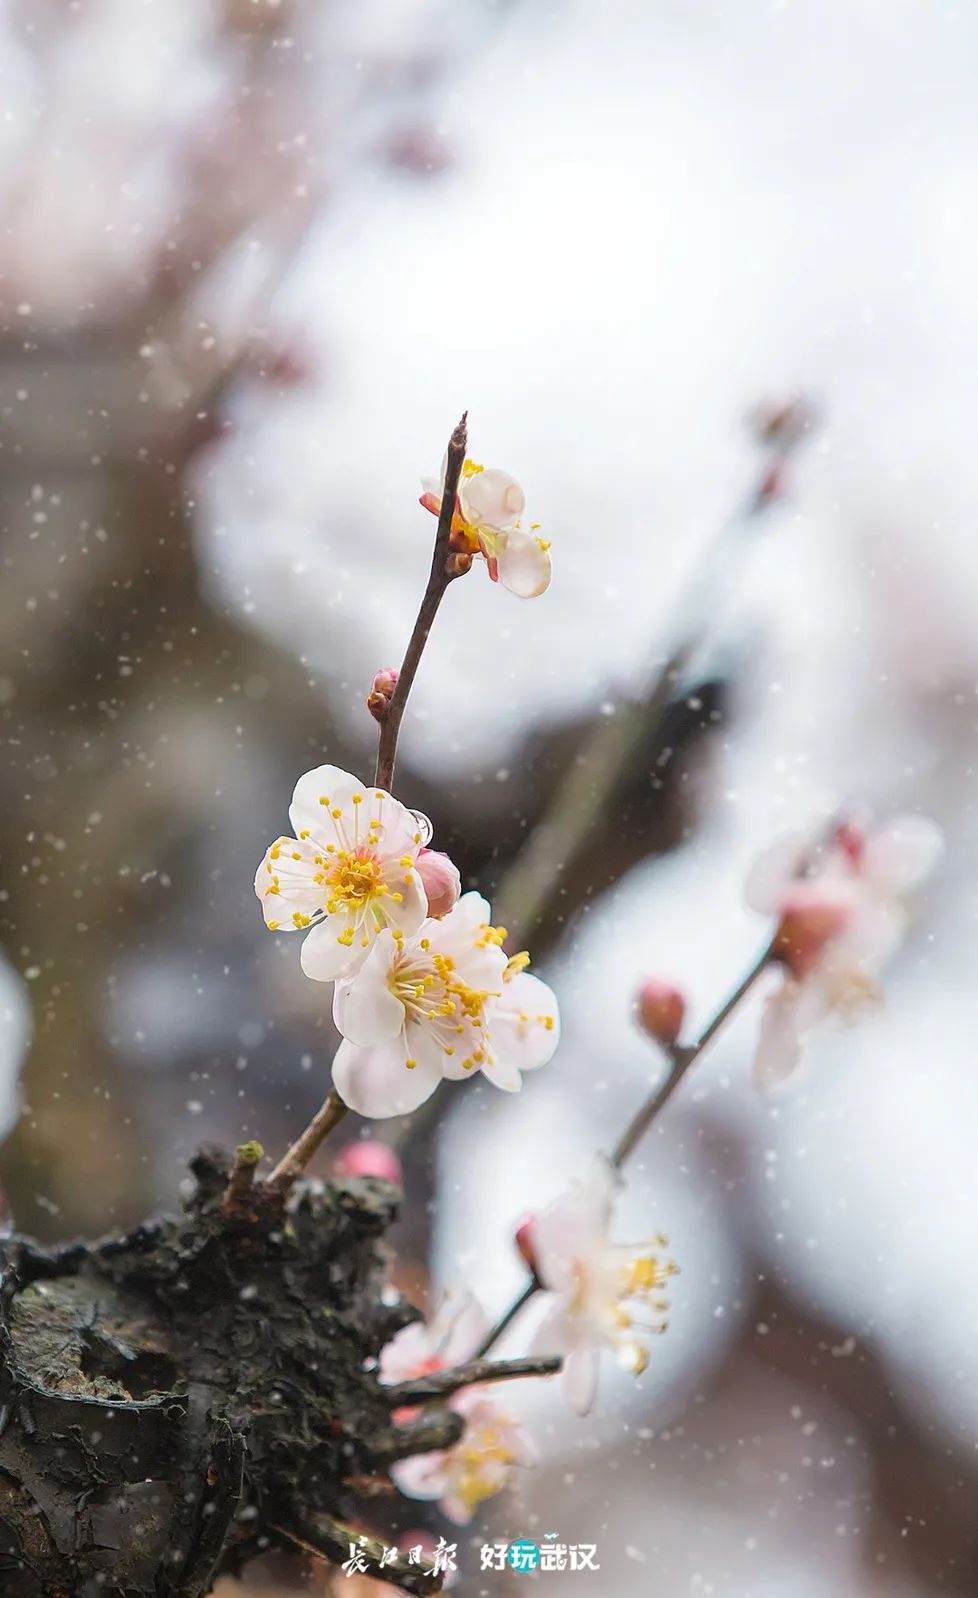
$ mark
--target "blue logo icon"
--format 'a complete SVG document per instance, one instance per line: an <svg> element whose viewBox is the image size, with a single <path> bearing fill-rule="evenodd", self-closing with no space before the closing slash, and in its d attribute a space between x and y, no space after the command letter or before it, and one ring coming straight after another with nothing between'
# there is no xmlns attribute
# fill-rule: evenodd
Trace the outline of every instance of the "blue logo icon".
<svg viewBox="0 0 978 1598"><path fill-rule="evenodd" d="M510 1544L506 1556L507 1563L512 1570L522 1572L534 1571L539 1568L541 1556L540 1549L536 1543L527 1539L520 1539Z"/></svg>

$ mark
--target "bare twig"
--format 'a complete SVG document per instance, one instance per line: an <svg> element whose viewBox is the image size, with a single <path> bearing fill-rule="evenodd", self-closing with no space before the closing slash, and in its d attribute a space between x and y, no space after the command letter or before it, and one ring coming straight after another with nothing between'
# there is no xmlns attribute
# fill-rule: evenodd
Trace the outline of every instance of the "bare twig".
<svg viewBox="0 0 978 1598"><path fill-rule="evenodd" d="M347 1108L335 1090L331 1090L323 1104L304 1130L288 1150L266 1181L268 1186L284 1194L289 1192L329 1133L347 1115Z"/></svg>
<svg viewBox="0 0 978 1598"><path fill-rule="evenodd" d="M424 1412L416 1419L378 1431L365 1441L364 1447L374 1465L385 1466L401 1459L424 1453L451 1448L459 1441L465 1428L464 1417L449 1408L438 1406Z"/></svg>
<svg viewBox="0 0 978 1598"><path fill-rule="evenodd" d="M254 1183L257 1167L264 1155L264 1150L261 1144L255 1140L239 1145L236 1150L234 1162L221 1208L226 1213L232 1213L245 1203Z"/></svg>
<svg viewBox="0 0 978 1598"><path fill-rule="evenodd" d="M669 1051L672 1069L654 1094L642 1105L620 1137L611 1156L611 1163L617 1170L622 1168L645 1133L670 1099L686 1074L725 1023L732 1015L770 964L774 956L775 946L772 941L765 948L741 981L692 1045L674 1044Z"/></svg>
<svg viewBox="0 0 978 1598"><path fill-rule="evenodd" d="M522 1309L535 1295L540 1285L534 1276L525 1286L484 1338L476 1352L476 1358L483 1358L495 1344L500 1339Z"/></svg>
<svg viewBox="0 0 978 1598"><path fill-rule="evenodd" d="M558 1372L563 1364L561 1356L531 1356L503 1361L492 1361L476 1358L464 1364L391 1385L385 1388L384 1395L392 1408L425 1403L448 1396L464 1387L530 1376L549 1376Z"/></svg>
<svg viewBox="0 0 978 1598"><path fill-rule="evenodd" d="M400 723L431 628L445 591L457 573L450 569L450 538L458 485L467 447L467 413L463 413L461 420L452 433L447 452L445 478L429 578L393 693L381 726L375 775L375 786L391 792L392 788Z"/></svg>

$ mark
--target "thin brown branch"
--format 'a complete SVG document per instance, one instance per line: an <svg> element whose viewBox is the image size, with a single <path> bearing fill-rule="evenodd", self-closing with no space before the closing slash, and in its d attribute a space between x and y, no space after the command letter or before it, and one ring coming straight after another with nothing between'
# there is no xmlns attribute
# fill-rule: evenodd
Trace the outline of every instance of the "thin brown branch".
<svg viewBox="0 0 978 1598"><path fill-rule="evenodd" d="M384 1394L392 1408L430 1402L450 1395L464 1387L526 1377L547 1377L557 1373L562 1368L562 1358L558 1356L529 1356L505 1361L493 1361L477 1358L464 1364L392 1385L386 1388Z"/></svg>
<svg viewBox="0 0 978 1598"><path fill-rule="evenodd" d="M450 538L458 485L467 447L467 413L463 413L461 420L452 433L447 452L445 478L430 571L426 588L399 673L397 683L381 725L375 775L375 786L390 792L392 788L400 726L406 704L437 612L447 587L457 574L450 569Z"/></svg>
<svg viewBox="0 0 978 1598"><path fill-rule="evenodd" d="M534 1276L527 1284L484 1338L476 1352L476 1357L482 1359L503 1335L525 1305L534 1297L540 1285Z"/></svg>
<svg viewBox="0 0 978 1598"><path fill-rule="evenodd" d="M347 1114L347 1108L335 1090L331 1090L323 1104L304 1130L284 1155L267 1180L267 1186L284 1194L289 1192L327 1136Z"/></svg>
<svg viewBox="0 0 978 1598"><path fill-rule="evenodd" d="M394 691L380 723L375 785L391 793L401 719L441 600L450 583L458 573L451 565L450 540L458 486L467 447L467 411L452 432L447 451L445 476L428 581ZM347 1107L332 1089L322 1106L273 1171L267 1182L270 1187L284 1194L288 1193L326 1137L346 1115Z"/></svg>
<svg viewBox="0 0 978 1598"><path fill-rule="evenodd" d="M619 1139L611 1156L611 1163L617 1169L621 1169L645 1134L668 1102L687 1073L725 1023L730 1018L770 964L774 956L774 942L767 945L741 981L718 1010L698 1038L690 1045L675 1044L668 1053L673 1067L660 1086L639 1109Z"/></svg>
<svg viewBox="0 0 978 1598"><path fill-rule="evenodd" d="M422 1413L418 1418L382 1429L365 1440L364 1447L374 1465L383 1467L401 1459L424 1453L451 1448L460 1440L465 1426L464 1417L446 1407L437 1407Z"/></svg>
<svg viewBox="0 0 978 1598"><path fill-rule="evenodd" d="M773 941L766 946L737 986L720 1006L694 1042L688 1045L675 1044L669 1052L672 1068L663 1082L638 1110L619 1139L611 1156L611 1164L620 1171L692 1067L750 992L771 963L776 952ZM518 1313L535 1295L542 1285L534 1278L526 1286L491 1330L478 1350L478 1357L486 1355L504 1333Z"/></svg>

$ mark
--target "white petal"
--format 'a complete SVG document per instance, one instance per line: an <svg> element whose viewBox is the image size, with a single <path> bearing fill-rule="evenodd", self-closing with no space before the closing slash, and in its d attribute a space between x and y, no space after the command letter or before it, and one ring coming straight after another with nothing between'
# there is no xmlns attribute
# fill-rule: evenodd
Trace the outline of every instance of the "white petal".
<svg viewBox="0 0 978 1598"><path fill-rule="evenodd" d="M266 924L276 930L296 930L308 918L322 909L326 895L324 887L313 880L320 871L316 846L309 842L283 837L270 846L258 869L255 879L255 891L261 903Z"/></svg>
<svg viewBox="0 0 978 1598"><path fill-rule="evenodd" d="M413 1377L426 1368L433 1354L433 1340L432 1333L423 1321L417 1321L400 1329L381 1351L379 1365L379 1380L385 1384L393 1384Z"/></svg>
<svg viewBox="0 0 978 1598"><path fill-rule="evenodd" d="M474 933L479 929L491 924L491 907L488 901L476 891L469 891L461 896L448 916L441 919L437 928L429 929L433 938L439 938L438 948L448 951L447 939L455 938L462 940L465 934Z"/></svg>
<svg viewBox="0 0 978 1598"><path fill-rule="evenodd" d="M348 1107L368 1118L385 1118L413 1111L432 1094L442 1079L438 1066L421 1060L411 1069L406 1066L406 1048L402 1036L390 1042L371 1048L360 1048L346 1041L341 1044L334 1058L332 1068L333 1086Z"/></svg>
<svg viewBox="0 0 978 1598"><path fill-rule="evenodd" d="M533 1233L534 1256L540 1280L546 1288L559 1293L574 1285L582 1250L590 1250L592 1239L585 1240L585 1229L591 1231L583 1201L583 1190L579 1187L555 1200L538 1218Z"/></svg>
<svg viewBox="0 0 978 1598"><path fill-rule="evenodd" d="M390 1469L391 1479L405 1496L418 1500L434 1500L440 1498L445 1489L446 1479L446 1455L444 1451L415 1456L395 1462Z"/></svg>
<svg viewBox="0 0 978 1598"><path fill-rule="evenodd" d="M491 468L462 479L459 486L459 499L464 519L476 525L483 524L493 529L502 530L511 528L525 510L525 494L519 482L507 472L497 468Z"/></svg>
<svg viewBox="0 0 978 1598"><path fill-rule="evenodd" d="M470 1360L490 1329L488 1317L482 1306L472 1293L468 1293L460 1308L455 1301L449 1300L439 1310L434 1327L450 1315L450 1323L441 1341L440 1353L447 1367Z"/></svg>
<svg viewBox="0 0 978 1598"><path fill-rule="evenodd" d="M519 1072L537 1069L552 1057L560 1038L559 1014L555 995L546 983L529 973L523 972L504 983L501 996L492 1003L488 1017L494 1054Z"/></svg>
<svg viewBox="0 0 978 1598"><path fill-rule="evenodd" d="M455 1053L447 1055L442 1048L440 1052L442 1074L448 1079L458 1081L470 1079L477 1075L481 1063L474 1058L477 1052L484 1052L484 1035L482 1030L475 1027L467 1018L460 1024L464 1027L462 1032L447 1033Z"/></svg>
<svg viewBox="0 0 978 1598"><path fill-rule="evenodd" d="M771 1091L789 1078L796 1070L800 1061L802 1036L825 1015L826 1006L823 984L817 976L798 982L787 978L781 987L767 999L762 1013L754 1064L754 1082L761 1092Z"/></svg>
<svg viewBox="0 0 978 1598"><path fill-rule="evenodd" d="M305 974L314 980L326 982L352 975L365 957L366 951L358 939L355 920L344 912L326 916L308 931L300 952L300 963ZM352 943L345 939L348 929L353 935Z"/></svg>
<svg viewBox="0 0 978 1598"><path fill-rule="evenodd" d="M810 840L800 833L793 833L777 839L754 860L748 872L744 888L745 901L750 908L765 914L775 914L779 912L784 895L798 878Z"/></svg>
<svg viewBox="0 0 978 1598"><path fill-rule="evenodd" d="M546 1287L559 1291L570 1285L577 1287L577 1270L582 1261L590 1264L603 1258L607 1252L606 1234L615 1197L621 1185L621 1179L605 1155L594 1157L587 1179L575 1182L540 1214L534 1229L534 1250L540 1277Z"/></svg>
<svg viewBox="0 0 978 1598"><path fill-rule="evenodd" d="M560 1301L554 1301L535 1331L531 1340L529 1352L534 1355L564 1355L570 1344L567 1313L565 1304Z"/></svg>
<svg viewBox="0 0 978 1598"><path fill-rule="evenodd" d="M481 1066L482 1073L491 1084L501 1090L511 1092L521 1091L522 1085L522 1077L519 1069L506 1059L493 1056L485 1060Z"/></svg>
<svg viewBox="0 0 978 1598"><path fill-rule="evenodd" d="M929 818L919 815L906 815L895 818L869 839L866 854L866 874L882 887L897 895L909 893L933 872L944 850L944 839L940 827Z"/></svg>
<svg viewBox="0 0 978 1598"><path fill-rule="evenodd" d="M520 529L514 529L501 536L496 557L499 580L508 591L521 598L538 597L548 589L552 578L552 559L548 548L535 535Z"/></svg>
<svg viewBox="0 0 978 1598"><path fill-rule="evenodd" d="M402 932L406 938L413 938L420 930L428 914L428 901L422 881L416 870L402 867L399 862L391 860L389 867L382 870L381 879L391 888L392 893L375 901L377 909L381 912L389 926ZM393 892L401 896L399 901L392 897Z"/></svg>
<svg viewBox="0 0 978 1598"><path fill-rule="evenodd" d="M475 1513L475 1508L470 1509L461 1497L454 1492L448 1492L442 1498L439 1505L441 1512L453 1525L464 1526L470 1523Z"/></svg>
<svg viewBox="0 0 978 1598"><path fill-rule="evenodd" d="M405 1017L404 1006L391 990L389 979L398 951L392 932L385 930L377 936L367 957L354 977L337 983L334 995L333 1010L334 1021L341 1035L356 1045L369 1046L394 1038L402 1031Z"/></svg>
<svg viewBox="0 0 978 1598"><path fill-rule="evenodd" d="M333 830L329 823L329 812L335 808L351 816L353 812L352 797L354 793L365 795L370 791L358 778L340 768L328 764L317 767L302 775L296 783L289 811L290 820L296 832L309 831L329 841L333 841Z"/></svg>
<svg viewBox="0 0 978 1598"><path fill-rule="evenodd" d="M563 1388L568 1404L579 1415L585 1416L592 1407L596 1393L599 1373L600 1347L596 1341L582 1340L566 1355L563 1370Z"/></svg>

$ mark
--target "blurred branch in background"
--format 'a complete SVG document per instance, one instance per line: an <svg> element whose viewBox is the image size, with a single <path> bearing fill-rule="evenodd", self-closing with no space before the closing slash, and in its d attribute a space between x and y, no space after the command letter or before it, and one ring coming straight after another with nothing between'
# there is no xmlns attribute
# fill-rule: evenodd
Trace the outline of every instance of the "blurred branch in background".
<svg viewBox="0 0 978 1598"><path fill-rule="evenodd" d="M5 866L1 930L9 956L31 984L37 1033L24 1076L29 1107L3 1158L18 1225L41 1234L135 1219L154 1200L160 1165L173 1157L169 1140L207 1100L211 1061L195 1003L203 1004L210 947L236 948L239 971L253 936L238 933L240 883L221 879L211 831L225 791L259 791L276 758L265 735L271 706L284 708L294 745L320 749L329 736L329 705L302 666L202 598L186 480L187 464L224 429L228 394L254 393L270 406L308 375L307 344L277 306L279 292L334 192L368 153L403 165L406 134L427 124L426 99L463 39L488 22L477 5L461 8L451 26L427 0L405 7L379 31L352 5L182 3L149 11L104 0L78 11L55 4L8 7L0 39L18 95L15 139L0 151L0 188L9 218L0 247L0 500L4 581L0 601L0 710L9 752L0 775L0 858ZM190 1082L133 1075L131 1066L156 1040L113 1034L137 951L168 948L199 949L198 979L178 999L190 1045ZM235 1133L218 1107L216 1133ZM232 1064L214 1056L219 1081ZM229 1105L233 1078L217 1095ZM435 155L416 170L438 171Z"/></svg>

